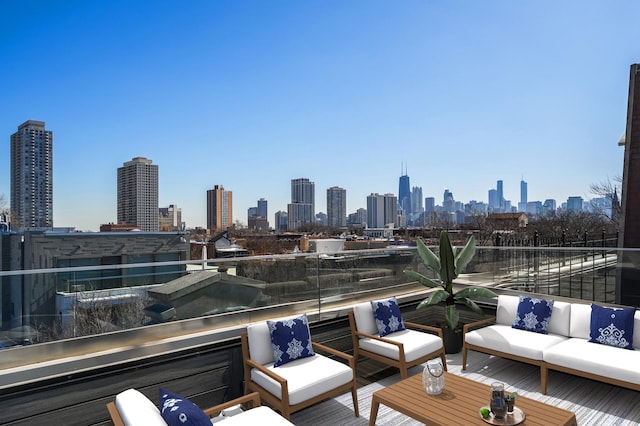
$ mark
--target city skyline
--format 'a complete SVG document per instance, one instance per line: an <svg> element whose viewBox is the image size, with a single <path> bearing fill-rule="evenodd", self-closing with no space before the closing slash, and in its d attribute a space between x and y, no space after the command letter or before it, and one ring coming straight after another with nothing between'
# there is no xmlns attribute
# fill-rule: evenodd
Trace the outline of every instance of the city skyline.
<svg viewBox="0 0 640 426"><path fill-rule="evenodd" d="M206 191L219 182L234 193L234 219L246 223L246 211L261 197L269 201L269 222L276 212L288 209L290 179L303 176L314 182L319 194L336 185L347 190L347 215L364 206L369 193L398 194L398 166L404 163L412 186L421 187L424 198L434 197L439 205L443 191L449 189L458 201L486 201L487 190L503 179L503 196L517 206L521 176L528 182L528 200L556 199L559 205L574 195L590 199L589 185L622 175L623 148L616 144L625 129L629 65L639 60L634 30L640 4L628 0L609 4L589 0L576 5L544 1L528 4L500 1L455 4L412 1L395 4L379 1L336 3L195 2L178 5L160 2L67 3L5 1L0 4L0 60L4 64L0 90L5 101L0 106L0 133L5 139L5 164L0 167L0 193L9 200L9 136L26 120L43 120L56 137L53 155L53 222L56 227L74 226L80 230L97 230L101 224L117 221L116 170L127 159L146 156L159 166L159 207L178 206L188 227L206 226ZM315 212L327 212L324 197L316 197Z"/></svg>

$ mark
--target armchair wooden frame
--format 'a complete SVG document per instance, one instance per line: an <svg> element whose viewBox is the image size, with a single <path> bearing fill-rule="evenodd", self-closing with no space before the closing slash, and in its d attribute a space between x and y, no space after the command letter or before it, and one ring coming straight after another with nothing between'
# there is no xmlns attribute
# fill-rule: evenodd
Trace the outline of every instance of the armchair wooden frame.
<svg viewBox="0 0 640 426"><path fill-rule="evenodd" d="M352 395L355 416L359 417L355 363L354 357L329 347L312 341L314 351L321 351L346 360L353 372L353 378L351 382L342 385L317 396L293 405L289 404L289 393L287 380L250 358L248 335L245 331L241 335L243 361L244 367L245 393L254 392L258 392L263 400L273 408L279 411L283 417L289 420L291 414L334 396L350 391ZM251 379L251 368L257 369L280 384L282 399L278 398Z"/></svg>
<svg viewBox="0 0 640 426"><path fill-rule="evenodd" d="M214 406L203 410L205 414L211 417L218 415L222 410L236 405L241 404L248 408L254 408L261 405L260 396L257 392L253 392L226 402ZM107 404L107 409L114 425L115 426L124 426L124 423L116 406L115 401L112 401Z"/></svg>
<svg viewBox="0 0 640 426"><path fill-rule="evenodd" d="M353 343L354 353L354 357L357 361L362 356L372 359L399 369L402 380L408 377L408 368L418 365L436 357L440 356L445 372L447 369L446 357L444 343L441 349L429 353L410 361L406 361L404 347L402 343L386 338L371 334L358 331L353 310L349 311L349 321ZM360 348L359 341L362 338L368 338L397 346L399 355L398 360L384 356L374 352ZM404 327L437 335L442 339L443 335L441 328L404 321Z"/></svg>

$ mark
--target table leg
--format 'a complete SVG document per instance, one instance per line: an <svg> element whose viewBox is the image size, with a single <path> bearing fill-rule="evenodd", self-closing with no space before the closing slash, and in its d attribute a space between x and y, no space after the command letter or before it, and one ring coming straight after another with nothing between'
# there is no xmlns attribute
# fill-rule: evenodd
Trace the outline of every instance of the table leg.
<svg viewBox="0 0 640 426"><path fill-rule="evenodd" d="M371 409L370 415L369 426L375 426L378 411L380 403L377 398L375 394L374 394L372 398Z"/></svg>

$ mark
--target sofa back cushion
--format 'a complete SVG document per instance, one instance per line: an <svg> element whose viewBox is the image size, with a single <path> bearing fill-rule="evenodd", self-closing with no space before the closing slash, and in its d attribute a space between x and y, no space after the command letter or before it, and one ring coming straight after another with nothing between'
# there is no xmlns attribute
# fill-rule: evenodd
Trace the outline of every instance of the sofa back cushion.
<svg viewBox="0 0 640 426"><path fill-rule="evenodd" d="M640 311L636 311L635 315L634 316L634 326L633 343L633 347L636 349L640 349Z"/></svg>
<svg viewBox="0 0 640 426"><path fill-rule="evenodd" d="M253 324L247 325L247 333L250 358L262 365L264 365L275 362L275 361L269 329L266 321Z"/></svg>
<svg viewBox="0 0 640 426"><path fill-rule="evenodd" d="M568 336L570 331L570 322L571 304L556 300L554 302L550 321L548 327L548 333L560 335L564 336ZM499 295L496 316L496 323L511 326L516 318L519 302L519 296L503 295Z"/></svg>

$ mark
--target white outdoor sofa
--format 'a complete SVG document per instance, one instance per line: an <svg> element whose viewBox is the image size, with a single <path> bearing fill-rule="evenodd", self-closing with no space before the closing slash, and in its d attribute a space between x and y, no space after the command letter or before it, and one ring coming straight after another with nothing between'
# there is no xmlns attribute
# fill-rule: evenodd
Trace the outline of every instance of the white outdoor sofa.
<svg viewBox="0 0 640 426"><path fill-rule="evenodd" d="M634 317L633 350L589 342L591 311L591 304L573 303L555 300L553 306L547 334L512 328L519 304L519 296L499 295L496 316L465 325L463 350L462 369L466 369L468 351L470 350L503 357L539 366L541 377L541 393L546 395L548 370L555 370L635 390L640 390L640 312L636 310Z"/></svg>

